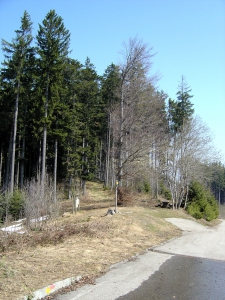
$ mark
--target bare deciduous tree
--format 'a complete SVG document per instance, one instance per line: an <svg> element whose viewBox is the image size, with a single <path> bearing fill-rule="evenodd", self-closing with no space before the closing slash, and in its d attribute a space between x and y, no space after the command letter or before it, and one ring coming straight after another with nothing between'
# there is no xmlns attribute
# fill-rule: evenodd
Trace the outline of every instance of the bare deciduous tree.
<svg viewBox="0 0 225 300"><path fill-rule="evenodd" d="M150 145L150 141L149 137L154 123L152 111L155 111L155 106L156 104L153 85L154 84L155 76L149 78L149 72L151 68L152 49L136 38L128 40L130 41L124 44L123 50L121 53L123 59L120 65L120 69L121 83L119 91L119 104L114 107L111 120L113 131L114 147L113 152L115 155L115 160L117 163L117 172L116 176L121 187L122 184L122 180L129 177L131 175L132 163L137 161L139 159L146 159Z"/></svg>
<svg viewBox="0 0 225 300"><path fill-rule="evenodd" d="M171 139L168 151L168 157L166 171L168 185L170 189L174 208L179 208L183 202L186 208L188 197L189 188L191 181L196 180L200 182L204 181L205 172L204 170L204 166L213 161L217 160L218 156L213 145L212 137L207 126L203 123L199 117L195 117L183 124L182 130L176 134L176 136Z"/></svg>

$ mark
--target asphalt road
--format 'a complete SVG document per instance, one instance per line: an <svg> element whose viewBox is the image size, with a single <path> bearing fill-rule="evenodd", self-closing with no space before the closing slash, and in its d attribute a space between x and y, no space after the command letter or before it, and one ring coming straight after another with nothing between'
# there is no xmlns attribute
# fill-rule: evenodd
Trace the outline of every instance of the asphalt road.
<svg viewBox="0 0 225 300"><path fill-rule="evenodd" d="M145 281L135 290L121 297L117 298L117 300L136 300L140 299L149 300L171 300L175 299L180 300L220 300L225 299L225 262L186 256L174 256L162 264L158 271L157 271Z"/></svg>
<svg viewBox="0 0 225 300"><path fill-rule="evenodd" d="M96 280L96 285L87 285L65 295L60 295L55 298L57 300L111 300L119 299L168 300L172 299L187 300L198 300L202 299L207 300L225 300L225 221L215 228L209 229L193 221L173 218L167 220L183 230L183 235L166 243L156 247L128 262L118 264L113 266L109 272Z"/></svg>

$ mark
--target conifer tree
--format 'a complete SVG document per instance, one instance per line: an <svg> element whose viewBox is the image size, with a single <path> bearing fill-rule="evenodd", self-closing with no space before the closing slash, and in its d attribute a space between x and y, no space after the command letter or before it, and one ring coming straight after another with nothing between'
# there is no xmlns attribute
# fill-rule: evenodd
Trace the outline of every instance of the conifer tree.
<svg viewBox="0 0 225 300"><path fill-rule="evenodd" d="M42 120L43 126L42 156L42 165L41 180L43 184L45 179L46 159L47 135L47 130L51 124L51 119L55 103L60 100L59 97L59 91L62 86L62 72L65 61L68 56L69 51L70 35L69 31L65 27L62 18L56 14L55 10L50 10L43 21L41 26L39 23L39 29L37 37L37 41L39 58L39 66L41 91L43 116Z"/></svg>
<svg viewBox="0 0 225 300"><path fill-rule="evenodd" d="M32 29L32 23L30 17L26 11L21 19L21 25L20 29L15 31L17 36L10 42L5 41L7 40L2 40L2 46L4 54L6 59L3 64L4 68L2 71L2 75L5 81L11 82L11 87L13 91L15 99L14 106L12 131L12 136L10 144L9 158L10 164L10 172L9 179L10 177L9 188L10 192L13 192L14 186L15 160L16 145L17 133L18 113L19 109L19 103L22 86L22 82L25 71L26 66L29 55L33 50L31 47L31 43L33 38L31 33ZM7 187L8 178L6 178L6 183Z"/></svg>
<svg viewBox="0 0 225 300"><path fill-rule="evenodd" d="M191 90L188 86L185 80L184 76L182 76L181 81L179 85L179 89L177 93L177 101L169 99L168 115L169 125L169 137L170 141L167 159L167 175L168 182L172 196L173 206L175 208L179 208L183 200L185 194L185 190L188 191L188 174L186 161L185 157L187 150L186 146L187 142L187 133L189 130L190 125L191 127L192 116L194 112L193 105L190 100L194 96L190 95Z"/></svg>
<svg viewBox="0 0 225 300"><path fill-rule="evenodd" d="M79 114L80 126L82 138L82 166L81 170L80 175L82 182L83 193L85 194L86 186L86 180L92 179L95 173L97 166L98 156L97 158L100 145L100 139L102 127L102 121L104 120L105 112L104 112L102 100L100 96L99 83L99 78L89 58L87 58L84 67L81 71L81 83L78 89L78 97L81 104L82 109Z"/></svg>
<svg viewBox="0 0 225 300"><path fill-rule="evenodd" d="M18 135L19 139L18 141L19 145L17 169L18 178L17 180L21 188L23 187L25 177L29 175L26 169L27 155L30 151L27 151L27 146L30 145L35 149L36 145L35 144L35 140L30 139L31 135L31 126L33 119L31 113L33 109L34 103L36 101L35 96L36 68L36 56L35 58L36 53L33 47L31 51L27 57L27 61L26 65L24 69L24 75L22 81L22 85L23 89L21 91L21 98L22 100L20 108L20 112L18 121Z"/></svg>
<svg viewBox="0 0 225 300"><path fill-rule="evenodd" d="M77 60L71 59L67 59L67 61L64 70L63 81L64 89L62 99L61 108L59 112L59 116L57 119L59 123L59 129L63 132L64 136L63 141L61 137L62 144L61 167L61 177L65 178L68 184L67 186L69 199L72 193L72 190L78 190L78 187L76 186L76 182L81 169L81 150L80 152L82 141L80 124L80 120L79 116L82 110L82 105L79 100L78 93L79 87L81 84L81 78L80 74L82 66Z"/></svg>
<svg viewBox="0 0 225 300"><path fill-rule="evenodd" d="M182 75L181 82L179 85L179 89L177 93L177 101L175 101L171 99L169 99L169 116L171 123L171 128L173 132L183 131L182 130L182 128L189 119L190 119L194 112L193 105L190 100L193 96L194 95L190 95L191 90L188 86L184 77Z"/></svg>

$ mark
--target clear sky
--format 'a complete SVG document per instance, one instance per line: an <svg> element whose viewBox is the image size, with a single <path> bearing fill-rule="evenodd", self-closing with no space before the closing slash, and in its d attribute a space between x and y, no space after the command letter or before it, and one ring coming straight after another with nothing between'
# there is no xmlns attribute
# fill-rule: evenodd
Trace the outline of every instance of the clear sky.
<svg viewBox="0 0 225 300"><path fill-rule="evenodd" d="M158 72L162 75L157 85L159 89L163 89L171 98L176 99L177 88L183 74L192 90L195 113L199 115L211 130L215 145L225 155L225 0L0 0L0 38L10 41L15 35L14 31L20 27L22 15L25 9L30 14L34 29L32 33L36 36L38 28L38 23L41 23L50 9L54 9L63 18L65 26L71 33L71 57L84 63L87 55L95 66L99 75L103 74L105 70L112 62L116 64L119 60L119 52L122 48L122 43L130 38L137 36L150 46L156 54L152 60L153 64L152 73ZM0 61L3 61L3 55L1 50L0 55Z"/></svg>

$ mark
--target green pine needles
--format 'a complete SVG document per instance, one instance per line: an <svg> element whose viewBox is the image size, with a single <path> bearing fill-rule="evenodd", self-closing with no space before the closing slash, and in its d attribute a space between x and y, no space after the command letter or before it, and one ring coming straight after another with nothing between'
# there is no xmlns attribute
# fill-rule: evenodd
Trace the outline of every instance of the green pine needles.
<svg viewBox="0 0 225 300"><path fill-rule="evenodd" d="M210 221L217 218L219 214L219 211L216 199L215 198L210 191L205 188L204 187L204 186L197 182L193 182L191 185L189 193L189 201L187 207L187 212L197 219L201 219L202 218L208 221Z"/></svg>

